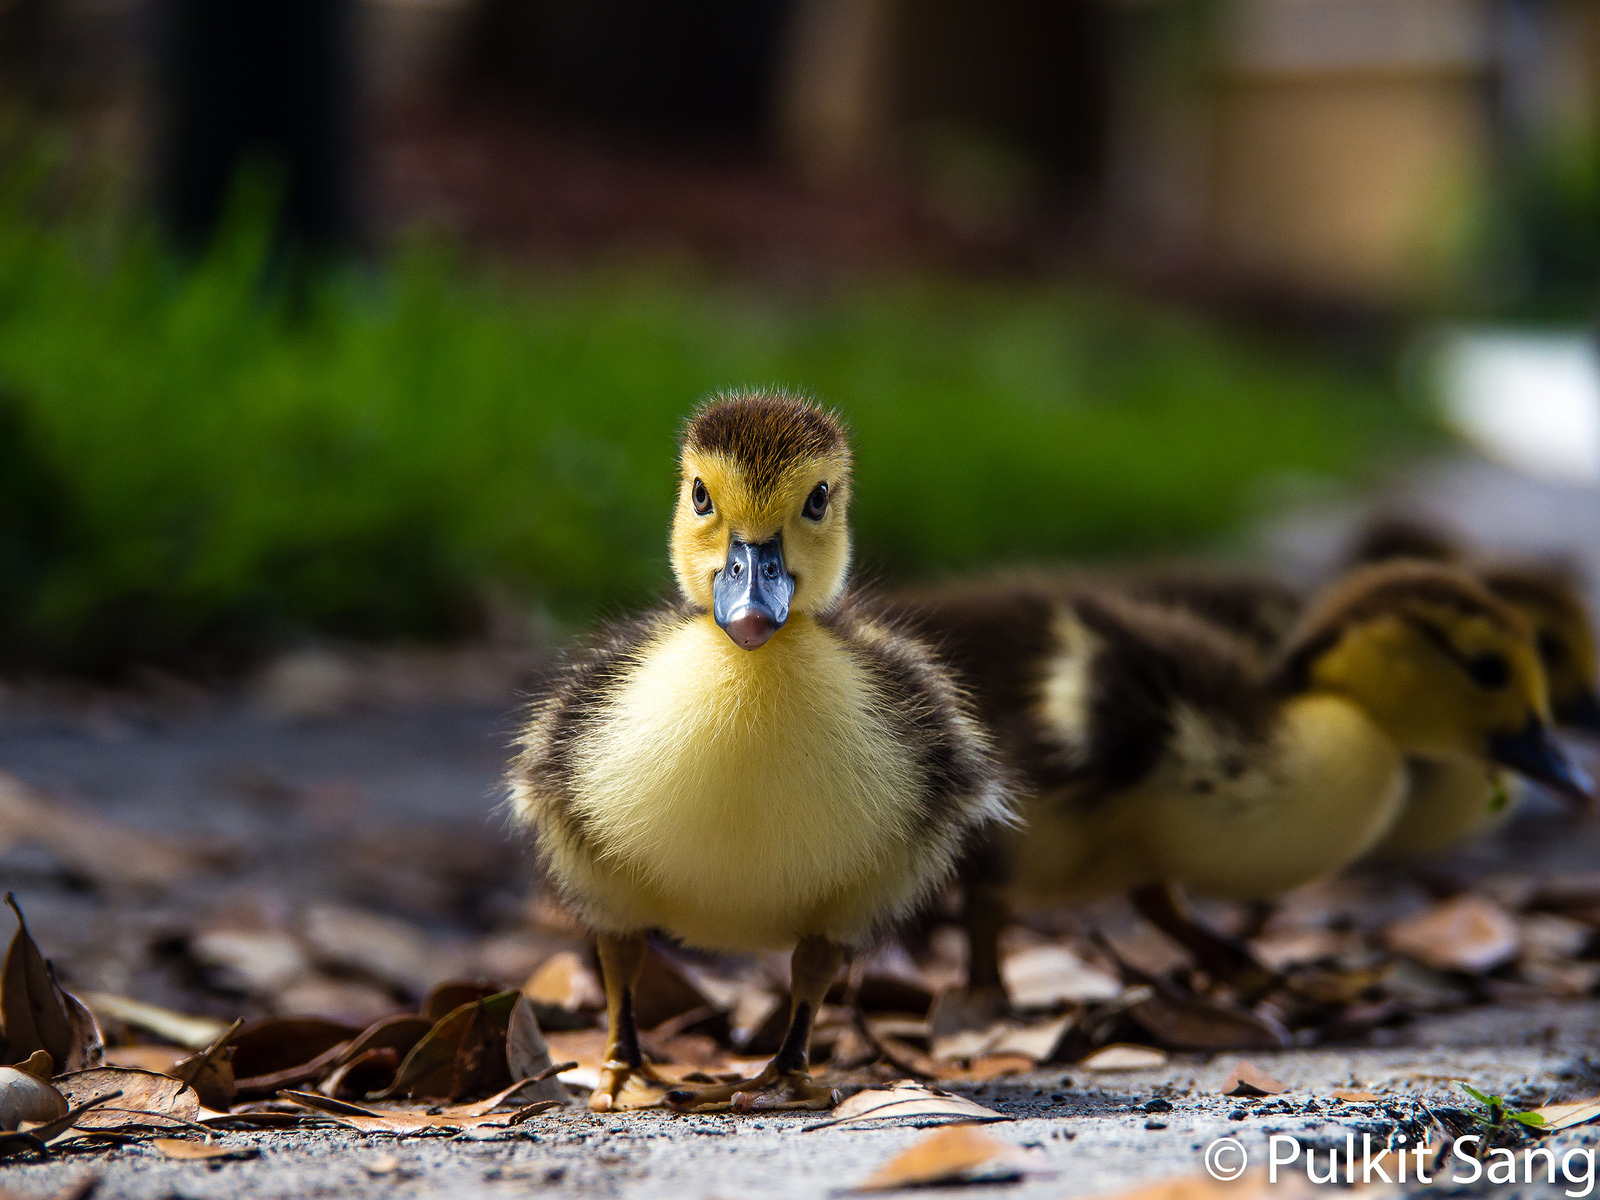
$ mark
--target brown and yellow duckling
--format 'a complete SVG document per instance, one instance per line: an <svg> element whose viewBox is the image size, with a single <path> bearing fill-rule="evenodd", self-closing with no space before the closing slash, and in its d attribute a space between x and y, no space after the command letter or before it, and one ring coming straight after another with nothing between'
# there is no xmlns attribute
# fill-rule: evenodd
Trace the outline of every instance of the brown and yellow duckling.
<svg viewBox="0 0 1600 1200"><path fill-rule="evenodd" d="M1359 570L1318 600L1267 668L1254 646L1187 611L1111 594L1011 587L998 594L978 589L911 600L913 621L963 673L1024 782L1022 831L996 831L971 857L968 878L971 986L992 993L1001 987L995 945L1006 907L1017 902L1079 900L1176 886L1223 898L1265 899L1338 870L1379 842L1406 796L1406 755L1459 756L1497 762L1564 792L1586 794L1588 783L1551 739L1544 675L1526 621L1464 572L1436 564L1398 563Z"/></svg>
<svg viewBox="0 0 1600 1200"><path fill-rule="evenodd" d="M923 643L860 611L847 599L852 458L845 432L831 413L785 395L739 394L707 404L690 419L683 434L670 555L682 598L638 620L615 625L573 659L534 712L510 775L513 813L533 834L550 883L597 935L609 1016L608 1059L589 1105L601 1111L655 1101L625 1088L633 1078L655 1079L642 1057L633 1018L633 996L650 930L717 952L793 946L791 1020L781 1050L762 1074L739 1084L690 1090L656 1079L672 1108L829 1107L836 1096L810 1079L807 1055L811 1022L847 952L916 908L950 873L961 846L988 825L1009 819L1006 779L961 690Z"/></svg>

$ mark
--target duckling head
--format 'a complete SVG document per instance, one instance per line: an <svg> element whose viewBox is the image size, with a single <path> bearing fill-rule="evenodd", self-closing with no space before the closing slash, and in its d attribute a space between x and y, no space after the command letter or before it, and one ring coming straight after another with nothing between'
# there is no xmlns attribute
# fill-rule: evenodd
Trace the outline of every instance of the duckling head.
<svg viewBox="0 0 1600 1200"><path fill-rule="evenodd" d="M827 610L843 593L851 555L847 515L851 489L851 453L844 427L832 414L797 396L765 392L722 395L697 411L687 423L680 448L680 484L671 537L672 566L681 590L690 601L708 612L735 643L746 650L757 650L784 626L792 611L813 614Z"/></svg>
<svg viewBox="0 0 1600 1200"><path fill-rule="evenodd" d="M1539 659L1546 675L1552 713L1557 724L1600 733L1600 652L1597 648L1593 625L1576 581L1559 567L1504 567L1487 568L1481 574L1488 589L1520 613L1532 627Z"/></svg>
<svg viewBox="0 0 1600 1200"><path fill-rule="evenodd" d="M1346 578L1307 617L1285 658L1282 679L1291 689L1340 693L1359 704L1404 752L1428 755L1468 755L1502 764L1574 800L1587 803L1593 786L1551 736L1547 684L1529 625L1519 613L1457 567L1417 562L1395 562L1360 569Z"/></svg>

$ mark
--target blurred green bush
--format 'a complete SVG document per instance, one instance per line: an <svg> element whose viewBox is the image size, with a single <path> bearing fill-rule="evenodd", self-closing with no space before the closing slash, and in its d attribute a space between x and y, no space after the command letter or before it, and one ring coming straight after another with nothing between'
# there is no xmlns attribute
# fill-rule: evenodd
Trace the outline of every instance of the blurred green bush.
<svg viewBox="0 0 1600 1200"><path fill-rule="evenodd" d="M273 289L262 223L241 223L203 263L180 266L149 236L110 232L87 218L43 222L15 195L0 212L0 649L6 661L100 670L128 661L242 653L304 630L372 638L447 636L471 624L477 598L494 590L575 620L639 600L668 583L663 544L674 490L674 432L694 401L729 385L774 384L803 389L842 409L857 433L859 560L880 579L1026 560L1159 548L1215 535L1241 519L1274 472L1348 473L1413 426L1383 386L1128 300L1058 287L915 282L803 301L638 272L511 280L419 245L402 250L385 269L329 276L286 297Z"/></svg>

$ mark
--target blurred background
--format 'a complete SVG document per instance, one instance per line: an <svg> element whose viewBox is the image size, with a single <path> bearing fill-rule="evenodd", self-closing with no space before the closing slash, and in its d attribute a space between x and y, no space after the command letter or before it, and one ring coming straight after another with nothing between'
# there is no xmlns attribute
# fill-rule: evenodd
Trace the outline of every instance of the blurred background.
<svg viewBox="0 0 1600 1200"><path fill-rule="evenodd" d="M495 810L519 693L573 631L663 591L678 423L697 400L728 385L782 384L839 406L857 434L860 490L853 516L863 577L885 584L1029 562L1208 554L1317 580L1374 507L1425 516L1494 552L1564 554L1600 566L1600 5L1577 0L0 0L0 881L21 895L36 933L72 985L217 1014L314 1012L362 1024L452 974L518 980L580 932L533 898ZM1546 812L1529 835L1491 844L1459 871L1472 880L1539 845L1588 870L1593 849ZM1435 892L1390 881L1373 894L1421 911Z"/></svg>
<svg viewBox="0 0 1600 1200"><path fill-rule="evenodd" d="M1580 0L593 0L6 0L0 13L0 661L11 668L125 676L131 664L222 674L306 640L528 639L648 597L664 586L673 433L684 411L715 388L756 382L802 388L841 408L859 434L861 563L889 581L1006 562L1235 544L1252 520L1447 449L1451 425L1534 470L1583 485L1600 478L1600 390L1586 339L1600 277L1600 13Z"/></svg>

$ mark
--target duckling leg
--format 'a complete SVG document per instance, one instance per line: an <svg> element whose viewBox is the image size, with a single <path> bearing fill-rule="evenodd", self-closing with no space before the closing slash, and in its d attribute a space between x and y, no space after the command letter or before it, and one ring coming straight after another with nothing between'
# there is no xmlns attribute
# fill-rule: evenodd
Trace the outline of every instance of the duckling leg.
<svg viewBox="0 0 1600 1200"><path fill-rule="evenodd" d="M1212 930L1195 918L1179 892L1170 884L1152 884L1133 889L1130 898L1136 910L1160 930L1187 950L1207 973L1235 988L1246 1003L1252 1003L1266 995L1279 982L1274 973L1261 963L1244 943Z"/></svg>
<svg viewBox="0 0 1600 1200"><path fill-rule="evenodd" d="M646 955L646 942L642 933L621 936L599 935L596 941L602 971L608 1018L608 1040L598 1085L591 1095L589 1105L592 1111L605 1112L617 1108L653 1106L654 1100L641 1104L620 1104L620 1096L630 1079L637 1076L659 1083L664 1087L672 1085L657 1077L644 1061L639 1042L634 1012L634 994Z"/></svg>
<svg viewBox="0 0 1600 1200"><path fill-rule="evenodd" d="M999 940L1011 914L1002 888L970 883L965 886L962 920L968 954L965 987L940 993L930 1018L930 1024L935 1037L988 1029L1010 1012L1011 1008L1000 971Z"/></svg>
<svg viewBox="0 0 1600 1200"><path fill-rule="evenodd" d="M809 1072L808 1047L814 1018L845 959L843 948L821 937L802 938L792 955L791 1012L790 1024L779 1052L760 1074L748 1080L709 1088L672 1090L665 1096L666 1105L681 1112L731 1108L738 1111L797 1109L824 1110L836 1106L840 1093L812 1082Z"/></svg>

